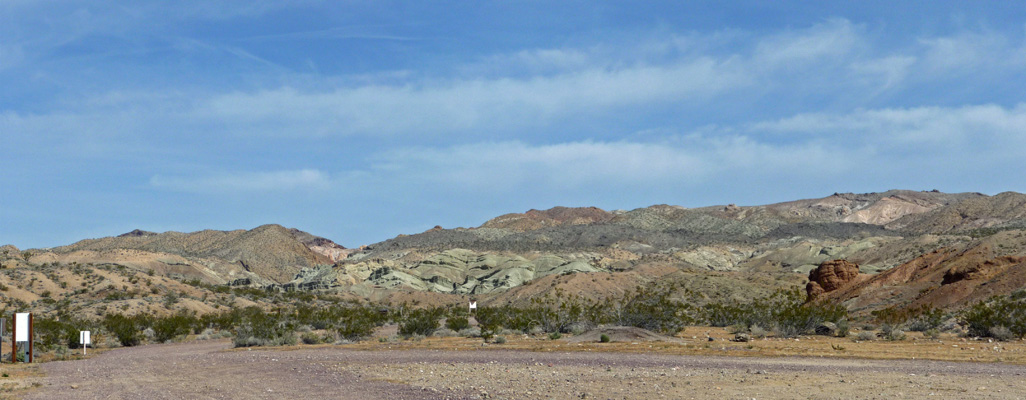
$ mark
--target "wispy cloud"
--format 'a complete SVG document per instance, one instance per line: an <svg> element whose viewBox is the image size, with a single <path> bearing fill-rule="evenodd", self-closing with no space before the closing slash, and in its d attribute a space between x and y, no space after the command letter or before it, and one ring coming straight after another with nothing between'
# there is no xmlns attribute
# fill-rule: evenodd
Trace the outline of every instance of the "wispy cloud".
<svg viewBox="0 0 1026 400"><path fill-rule="evenodd" d="M1012 68L1020 68L1026 65L1026 44L1021 37L1009 37L1001 33L985 31L963 31L952 35L923 38L918 41L923 48L922 69L934 75L955 74L960 75L974 73L979 73L983 70L988 70Z"/></svg>
<svg viewBox="0 0 1026 400"><path fill-rule="evenodd" d="M1020 51L1011 40L992 37L977 41L968 33L958 37L925 39L896 50L883 51L861 27L838 18L801 30L789 31L754 40L748 52L690 52L677 36L620 50L605 45L577 48L532 49L491 56L462 70L471 76L453 77L408 76L400 83L375 83L320 89L286 86L255 91L241 91L210 97L197 104L196 117L226 122L242 131L259 134L314 135L428 135L505 130L523 130L585 115L600 117L637 108L662 105L689 106L695 110L712 101L761 101L799 95L831 97L842 103L858 103L906 85L911 76L919 84L928 84L924 77L946 71L961 76L955 66L974 65L993 57L1013 58ZM1015 64L1006 64L1005 71L1015 71Z"/></svg>
<svg viewBox="0 0 1026 400"><path fill-rule="evenodd" d="M685 63L655 66L639 66L615 70L590 69L556 76L524 79L460 80L401 86L366 86L323 92L305 91L290 87L251 93L235 93L212 98L197 107L197 116L211 120L226 121L249 132L293 135L416 134L433 134L500 127L529 127L576 113L600 113L612 107L670 101L697 102L723 92L752 84L749 78L735 70L731 64L709 59L700 59ZM282 122L297 128L269 133L263 126L279 127Z"/></svg>
<svg viewBox="0 0 1026 400"><path fill-rule="evenodd" d="M420 38L389 34L371 33L388 28L379 26L366 26L356 25L354 26L342 26L323 29L295 31L271 34L254 35L239 40L246 41L275 40L298 40L321 39L347 40L354 39L372 40L395 41L410 41L421 40Z"/></svg>
<svg viewBox="0 0 1026 400"><path fill-rule="evenodd" d="M775 121L751 124L752 131L762 131L785 135L801 135L808 139L828 140L860 146L876 147L890 154L909 154L924 153L929 156L941 158L971 151L993 155L1019 151L1026 142L1026 104L1020 103L1014 107L1008 108L996 105L973 105L958 107L918 107L895 109L860 110L844 114L816 113L801 114Z"/></svg>
<svg viewBox="0 0 1026 400"><path fill-rule="evenodd" d="M485 196L529 190L583 193L631 190L656 192L670 188L679 192L710 186L747 185L754 187L801 185L821 185L827 182L870 182L887 187L901 187L910 176L932 184L951 178L968 179L983 171L1015 169L1026 141L1026 104L1010 108L988 105L953 108L935 107L869 110L838 114L802 114L780 120L737 126L720 127L688 133L671 140L598 142L584 141L536 145L520 142L488 142L437 148L410 148L388 151L375 156L374 167L357 175L364 183L384 182ZM952 162L969 158L972 162Z"/></svg>
<svg viewBox="0 0 1026 400"><path fill-rule="evenodd" d="M285 192L299 190L322 190L332 187L331 179L327 174L315 169L294 170L266 172L226 173L211 175L188 177L179 177L153 176L150 180L150 185L156 188L176 191L196 193L237 193L260 192Z"/></svg>
<svg viewBox="0 0 1026 400"><path fill-rule="evenodd" d="M824 23L817 24L809 28L777 34L761 39L757 44L752 59L758 66L773 68L806 68L810 66L821 68L824 60L838 62L843 62L847 59L849 54L866 45L865 40L858 31L856 26L846 19L834 19Z"/></svg>

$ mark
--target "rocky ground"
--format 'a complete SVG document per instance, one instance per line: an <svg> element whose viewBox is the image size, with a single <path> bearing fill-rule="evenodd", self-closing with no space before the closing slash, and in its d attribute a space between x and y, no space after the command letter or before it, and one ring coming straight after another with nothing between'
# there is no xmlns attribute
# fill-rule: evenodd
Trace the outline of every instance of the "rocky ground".
<svg viewBox="0 0 1026 400"><path fill-rule="evenodd" d="M298 348L232 350L228 341L205 341L115 349L85 360L39 364L42 376L22 378L33 382L27 392L15 393L27 399L124 399L135 398L162 399L307 398L358 399L497 399L580 398L611 399L659 398L804 398L843 399L905 398L1026 398L1026 366L999 363L792 357L728 357L594 351L536 351L510 350L498 345L480 346L471 352L379 344L372 350L349 347L305 346Z"/></svg>

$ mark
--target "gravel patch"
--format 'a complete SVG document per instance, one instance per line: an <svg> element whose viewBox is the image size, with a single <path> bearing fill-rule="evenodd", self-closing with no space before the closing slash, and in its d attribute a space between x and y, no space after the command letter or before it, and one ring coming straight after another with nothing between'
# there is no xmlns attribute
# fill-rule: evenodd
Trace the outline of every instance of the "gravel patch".
<svg viewBox="0 0 1026 400"><path fill-rule="evenodd" d="M604 399L664 398L801 398L848 399L903 398L1026 398L1026 365L926 361L780 357L776 358L726 357L581 352L537 352L498 350L452 351L417 349L366 351L335 347L233 350L228 341L206 341L115 349L86 360L40 364L47 376L41 379L42 387L24 396L29 399L267 399L293 398L316 399L533 399L599 398Z"/></svg>

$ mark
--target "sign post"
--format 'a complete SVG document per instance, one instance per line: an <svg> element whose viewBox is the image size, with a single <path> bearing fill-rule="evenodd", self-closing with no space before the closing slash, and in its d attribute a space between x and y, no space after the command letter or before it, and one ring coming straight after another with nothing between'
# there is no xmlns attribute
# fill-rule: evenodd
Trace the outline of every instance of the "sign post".
<svg viewBox="0 0 1026 400"><path fill-rule="evenodd" d="M12 337L12 363L17 363L17 342L28 342L28 353L26 358L27 362L31 363L33 358L32 352L33 350L33 339L32 331L33 319L31 313L16 313L12 325L15 334Z"/></svg>
<svg viewBox="0 0 1026 400"><path fill-rule="evenodd" d="M477 301L471 301L469 304L469 311L473 312L473 311L477 309Z"/></svg>
<svg viewBox="0 0 1026 400"><path fill-rule="evenodd" d="M80 331L80 344L82 344L83 348L83 355L86 355L86 349L89 344L91 344L90 333L90 331Z"/></svg>
<svg viewBox="0 0 1026 400"><path fill-rule="evenodd" d="M33 344L34 340L33 335L33 318L31 313L28 313L28 354L27 358L29 363L33 363Z"/></svg>

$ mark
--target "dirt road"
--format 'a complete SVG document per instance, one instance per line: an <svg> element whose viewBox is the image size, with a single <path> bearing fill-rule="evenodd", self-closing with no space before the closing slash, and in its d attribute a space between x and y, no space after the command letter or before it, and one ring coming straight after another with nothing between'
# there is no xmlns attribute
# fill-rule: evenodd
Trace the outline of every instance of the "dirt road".
<svg viewBox="0 0 1026 400"><path fill-rule="evenodd" d="M531 352L487 349L476 351L397 350L363 351L333 347L229 351L228 341L204 341L115 349L87 360L40 364L46 376L38 379L42 386L24 395L29 399L281 399L286 398L327 399L470 399L493 398L524 399L551 398L625 399L786 398L848 399L903 398L1026 398L1026 366L1018 365L925 361L885 361L819 358L751 358L576 352Z"/></svg>

